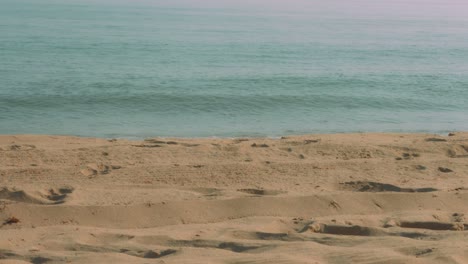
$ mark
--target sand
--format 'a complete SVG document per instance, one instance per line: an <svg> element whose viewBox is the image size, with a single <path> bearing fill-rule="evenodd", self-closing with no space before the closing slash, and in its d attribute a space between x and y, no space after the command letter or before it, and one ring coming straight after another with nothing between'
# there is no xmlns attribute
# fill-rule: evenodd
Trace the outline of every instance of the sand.
<svg viewBox="0 0 468 264"><path fill-rule="evenodd" d="M468 133L456 133L451 136L420 134L350 134L294 136L278 139L170 139L156 138L139 141L32 135L0 136L0 263L270 263L468 263L468 209Z"/></svg>

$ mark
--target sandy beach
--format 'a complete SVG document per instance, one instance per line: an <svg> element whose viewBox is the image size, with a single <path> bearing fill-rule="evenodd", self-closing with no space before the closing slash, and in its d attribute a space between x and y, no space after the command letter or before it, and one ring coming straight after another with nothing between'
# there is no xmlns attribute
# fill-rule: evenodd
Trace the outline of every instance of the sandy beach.
<svg viewBox="0 0 468 264"><path fill-rule="evenodd" d="M468 133L458 133L443 136L427 134L346 134L290 136L279 139L205 139L155 138L138 141L57 136L13 135L0 137L0 263L291 263L468 263L468 221L464 215L468 213Z"/></svg>

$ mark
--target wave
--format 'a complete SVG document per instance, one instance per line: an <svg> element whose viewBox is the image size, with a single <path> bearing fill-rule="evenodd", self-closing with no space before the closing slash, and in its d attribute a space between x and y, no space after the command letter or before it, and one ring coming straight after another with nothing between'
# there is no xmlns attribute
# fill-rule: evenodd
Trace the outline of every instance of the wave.
<svg viewBox="0 0 468 264"><path fill-rule="evenodd" d="M289 110L296 109L307 111L326 111L331 109L352 110L390 110L401 111L428 110L432 111L459 110L459 106L434 100L430 101L419 98L396 98L392 97L359 95L355 96L325 95L321 94L293 95L230 95L172 94L153 94L121 95L117 94L95 95L44 96L40 95L32 96L0 96L0 109L4 112L13 109L47 109L54 110L58 109L67 110L81 110L88 111L92 109L105 111L114 108L124 111L128 110L164 113L177 112L198 112L215 113L220 112L243 113L247 112L252 113L274 111L281 109Z"/></svg>

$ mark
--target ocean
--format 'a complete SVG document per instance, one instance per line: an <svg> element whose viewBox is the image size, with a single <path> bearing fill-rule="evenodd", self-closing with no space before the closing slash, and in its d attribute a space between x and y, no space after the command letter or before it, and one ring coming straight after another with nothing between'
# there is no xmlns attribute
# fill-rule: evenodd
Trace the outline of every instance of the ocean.
<svg viewBox="0 0 468 264"><path fill-rule="evenodd" d="M418 132L441 133L461 130L468 131L468 1L424 1L420 0L396 1L371 0L343 1L302 1L231 0L209 1L184 0L166 1L94 0L0 0L0 134L47 134L101 137L143 138L152 136L173 137L222 137L265 136L272 137L293 134L358 132Z"/></svg>

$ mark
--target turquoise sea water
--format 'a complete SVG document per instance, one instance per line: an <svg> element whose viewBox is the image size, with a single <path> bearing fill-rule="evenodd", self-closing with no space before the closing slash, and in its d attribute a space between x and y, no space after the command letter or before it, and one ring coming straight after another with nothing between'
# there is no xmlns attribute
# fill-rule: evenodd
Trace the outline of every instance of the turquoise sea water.
<svg viewBox="0 0 468 264"><path fill-rule="evenodd" d="M429 132L440 133L456 130L468 130L468 1L462 1L378 1L265 1L152 1L0 0L0 134L67 134L84 136L140 138L150 136L204 137L209 136L276 136L288 134L376 131L393 132Z"/></svg>

